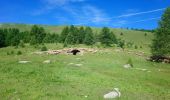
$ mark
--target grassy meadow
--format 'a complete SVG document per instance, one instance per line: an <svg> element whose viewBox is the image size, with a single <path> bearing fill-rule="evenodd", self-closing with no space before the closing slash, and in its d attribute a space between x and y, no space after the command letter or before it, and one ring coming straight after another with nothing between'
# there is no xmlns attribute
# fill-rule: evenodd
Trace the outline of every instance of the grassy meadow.
<svg viewBox="0 0 170 100"><path fill-rule="evenodd" d="M138 49L131 48L127 48L126 47L124 51L118 47L102 48L103 47L97 48L97 46L92 47L88 47L83 45L77 45L73 47L78 47L95 48L100 51L93 53L86 53L83 55L75 55L77 56L63 54L55 55L49 55L43 54L39 55L32 53L36 51L40 51L40 49L27 45L23 48L8 47L4 48L0 48L0 100L104 100L103 95L113 90L113 88L119 88L121 93L121 97L114 100L170 100L170 65L163 63L156 63L147 61L146 57L150 55L150 51L149 46L151 43L153 37L153 33L148 33L147 31L147 36L144 36L145 32L136 31L119 29L112 29L117 36L118 37L125 40L127 42L133 42L137 45L143 47ZM46 48L55 50L64 48L62 44L44 44L48 47ZM134 67L132 68L126 69L123 67L130 58L133 63ZM60 31L61 26L56 28L47 26L47 28L56 32L56 30ZM29 61L31 62L23 64L17 62L23 60ZM135 54L140 52L144 52L146 56L141 56ZM46 60L50 60L52 63L42 63ZM18 50L22 52L22 55L17 55ZM29 30L29 26L25 26L24 28ZM123 37L119 34L123 31ZM131 50L131 53L127 52Z"/></svg>

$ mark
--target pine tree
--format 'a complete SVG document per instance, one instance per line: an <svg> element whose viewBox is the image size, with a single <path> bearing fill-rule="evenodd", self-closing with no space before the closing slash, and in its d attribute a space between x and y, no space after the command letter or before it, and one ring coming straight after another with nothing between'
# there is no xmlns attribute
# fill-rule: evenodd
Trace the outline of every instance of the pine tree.
<svg viewBox="0 0 170 100"><path fill-rule="evenodd" d="M111 32L109 28L105 27L101 30L100 37L100 42L106 46L111 46L111 44L115 43L116 45L117 41L116 36L112 33L114 32Z"/></svg>
<svg viewBox="0 0 170 100"><path fill-rule="evenodd" d="M3 47L5 47L5 34L3 30L1 28L0 31L0 48Z"/></svg>
<svg viewBox="0 0 170 100"><path fill-rule="evenodd" d="M67 25L62 31L60 37L60 42L64 43L67 36L69 32L69 27Z"/></svg>
<svg viewBox="0 0 170 100"><path fill-rule="evenodd" d="M73 25L71 25L70 28L69 34L71 37L71 41L69 42L68 43L72 42L70 43L72 44L76 44L79 39L78 38L79 33L78 35L78 29Z"/></svg>
<svg viewBox="0 0 170 100"><path fill-rule="evenodd" d="M80 45L81 44L82 44L85 38L85 31L84 27L80 27L78 37Z"/></svg>
<svg viewBox="0 0 170 100"><path fill-rule="evenodd" d="M16 28L12 29L11 29L10 33L11 31L11 41L10 45L14 46L18 46L20 42L20 33L19 29L14 29Z"/></svg>
<svg viewBox="0 0 170 100"><path fill-rule="evenodd" d="M66 38L64 42L65 43L66 42L68 44L72 44L73 46L74 42L74 35L71 33L69 33Z"/></svg>
<svg viewBox="0 0 170 100"><path fill-rule="evenodd" d="M170 8L169 9L168 7L162 16L160 23L159 21L159 26L157 30L156 29L155 37L153 41L152 47L151 49L153 56L170 56Z"/></svg>
<svg viewBox="0 0 170 100"><path fill-rule="evenodd" d="M85 32L84 44L89 45L93 45L95 43L94 39L94 35L92 29L90 27L86 27Z"/></svg>
<svg viewBox="0 0 170 100"><path fill-rule="evenodd" d="M35 38L35 41L34 41L36 44L40 44L43 43L43 41L46 35L44 28L43 27L38 27L37 25L34 25L31 30L30 35L31 35L31 38L33 41L34 39L32 39L32 38Z"/></svg>

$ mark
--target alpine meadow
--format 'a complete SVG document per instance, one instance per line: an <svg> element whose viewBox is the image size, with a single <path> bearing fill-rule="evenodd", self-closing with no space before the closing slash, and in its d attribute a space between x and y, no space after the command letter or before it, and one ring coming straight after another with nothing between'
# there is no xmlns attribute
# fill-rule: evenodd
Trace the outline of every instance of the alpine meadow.
<svg viewBox="0 0 170 100"><path fill-rule="evenodd" d="M169 0L165 1L153 0L149 2L146 0L139 1L129 0L125 1L121 0L115 0L111 1L107 0L34 0L27 1L21 0L1 0L0 15L0 100L170 100L170 9Z"/></svg>

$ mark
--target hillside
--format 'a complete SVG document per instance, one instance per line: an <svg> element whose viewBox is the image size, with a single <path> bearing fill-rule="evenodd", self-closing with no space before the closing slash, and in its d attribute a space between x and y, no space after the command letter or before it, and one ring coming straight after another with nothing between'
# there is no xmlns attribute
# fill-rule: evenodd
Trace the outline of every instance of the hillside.
<svg viewBox="0 0 170 100"><path fill-rule="evenodd" d="M141 47L148 50L148 48L150 45L152 41L153 37L153 33L149 32L145 32L132 30L122 29L114 28L110 28L117 37L118 38L122 39L126 41L126 43L128 42L132 42L139 47ZM22 31L30 31L30 30L32 26L33 25L27 24L1 24L0 27L3 28L17 28L21 30ZM44 28L47 32L60 34L62 30L65 26L56 26L42 25L38 25ZM93 27L92 26L93 31L99 34L101 29L102 28ZM122 33L123 33L123 35L119 35ZM147 34L147 36L144 35Z"/></svg>
<svg viewBox="0 0 170 100"><path fill-rule="evenodd" d="M137 99L144 100L163 100L169 100L169 85L170 79L168 78L170 70L169 68L169 64L156 63L147 61L146 59L150 54L150 50L149 46L151 43L153 37L153 33L144 32L131 30L121 29L111 29L117 37L122 39L127 42L125 43L132 42L139 47L137 49L131 48L126 48L123 50L117 47L111 47L106 48L93 46L87 46L83 44L71 45L70 47L81 49L89 50L90 52L81 52L75 56L68 54L69 47L65 48L64 49L63 44L57 43L47 43L45 44L49 51L45 52L40 51L42 46L36 48L26 43L24 48L20 47L16 48L12 46L5 47L0 49L0 75L2 76L0 79L0 98L5 100L10 98L15 99L21 99L28 100L32 99L39 100L45 99L64 100L103 100L103 95L114 89L112 88L119 88L121 93L119 100L137 100ZM17 28L23 31L28 31L31 29L31 25L19 24L1 24L1 28ZM49 26L41 25L46 31L50 32L54 32L59 34L65 26ZM50 54L52 50L56 51L60 50L68 53L54 54ZM128 68L124 68L125 65L129 64L129 58L134 67ZM96 28L92 27L93 31L99 33L102 28ZM119 34L123 32L123 35ZM140 45L143 48L139 48Z"/></svg>

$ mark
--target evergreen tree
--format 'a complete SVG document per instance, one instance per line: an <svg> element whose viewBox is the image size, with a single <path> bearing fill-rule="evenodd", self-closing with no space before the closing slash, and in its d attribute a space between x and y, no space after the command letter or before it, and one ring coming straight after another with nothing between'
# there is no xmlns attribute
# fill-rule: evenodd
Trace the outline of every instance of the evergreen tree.
<svg viewBox="0 0 170 100"><path fill-rule="evenodd" d="M80 45L81 44L82 44L85 38L85 31L84 27L80 27L78 37Z"/></svg>
<svg viewBox="0 0 170 100"><path fill-rule="evenodd" d="M25 47L24 42L25 41L20 40L19 46L23 48Z"/></svg>
<svg viewBox="0 0 170 100"><path fill-rule="evenodd" d="M22 39L24 43L29 43L31 36L30 38L30 34L29 31L25 31L20 33L22 35L21 38Z"/></svg>
<svg viewBox="0 0 170 100"><path fill-rule="evenodd" d="M39 27L36 25L35 24L32 28L30 33L31 37L31 38L35 38L35 42L36 44L40 44L44 42L43 41L46 35L45 31L43 27Z"/></svg>
<svg viewBox="0 0 170 100"><path fill-rule="evenodd" d="M159 26L157 30L156 29L155 37L153 41L152 48L151 50L153 55L156 56L170 56L170 6L169 9L168 7L162 16L160 23L159 21Z"/></svg>
<svg viewBox="0 0 170 100"><path fill-rule="evenodd" d="M78 29L73 25L70 26L69 36L71 40L69 40L71 41L67 43L76 44L79 39L78 38L79 33L78 35Z"/></svg>
<svg viewBox="0 0 170 100"><path fill-rule="evenodd" d="M74 44L74 35L71 33L69 33L66 38L64 42L65 43L70 44Z"/></svg>
<svg viewBox="0 0 170 100"><path fill-rule="evenodd" d="M0 48L3 47L5 47L5 34L3 30L1 28L0 31Z"/></svg>
<svg viewBox="0 0 170 100"><path fill-rule="evenodd" d="M69 27L67 25L62 31L60 37L60 42L64 43L67 36L69 32Z"/></svg>
<svg viewBox="0 0 170 100"><path fill-rule="evenodd" d="M124 50L125 46L125 41L120 39L119 38L118 45L118 46Z"/></svg>
<svg viewBox="0 0 170 100"><path fill-rule="evenodd" d="M36 45L37 44L35 38L35 36L31 36L30 43L30 45Z"/></svg>
<svg viewBox="0 0 170 100"><path fill-rule="evenodd" d="M89 45L93 45L95 43L94 38L93 32L91 28L90 27L86 27L85 32L84 44Z"/></svg>
<svg viewBox="0 0 170 100"><path fill-rule="evenodd" d="M106 46L109 46L114 43L118 43L117 42L116 36L112 33L114 32L111 32L109 28L105 27L101 30L100 37L100 42Z"/></svg>
<svg viewBox="0 0 170 100"><path fill-rule="evenodd" d="M10 46L12 42L12 38L14 37L11 27L10 29L6 30L8 29L5 30L6 34L6 38L5 43L7 46Z"/></svg>
<svg viewBox="0 0 170 100"><path fill-rule="evenodd" d="M45 43L51 43L51 34L48 33L48 35L47 33L43 41Z"/></svg>
<svg viewBox="0 0 170 100"><path fill-rule="evenodd" d="M14 37L12 39L12 45L14 46L18 46L20 42L21 37L20 39L20 33L19 29L13 29L13 33Z"/></svg>

